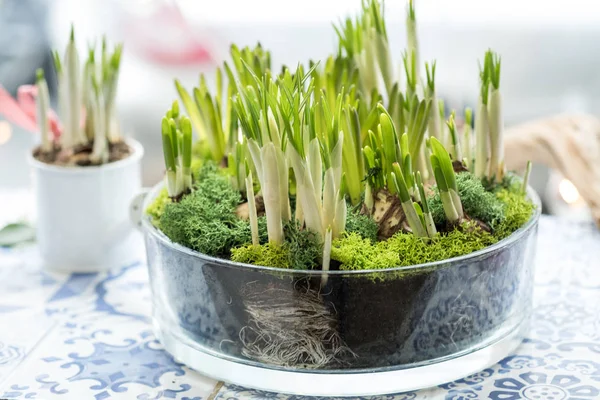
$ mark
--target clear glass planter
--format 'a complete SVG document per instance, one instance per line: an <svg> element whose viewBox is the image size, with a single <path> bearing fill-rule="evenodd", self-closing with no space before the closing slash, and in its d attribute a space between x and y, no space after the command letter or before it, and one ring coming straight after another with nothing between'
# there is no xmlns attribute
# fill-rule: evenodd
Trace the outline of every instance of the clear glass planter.
<svg viewBox="0 0 600 400"><path fill-rule="evenodd" d="M407 391L445 383L481 370L508 355L521 341L530 314L537 227L541 207L537 195L531 190L529 196L538 206L529 222L502 242L468 255L438 262L385 270L344 272L296 271L242 264L207 256L174 243L152 225L146 215L142 221L145 237L152 294L155 331L165 348L179 360L207 376L248 387L284 393L334 396L369 395ZM146 198L145 209L160 189L158 185Z"/></svg>

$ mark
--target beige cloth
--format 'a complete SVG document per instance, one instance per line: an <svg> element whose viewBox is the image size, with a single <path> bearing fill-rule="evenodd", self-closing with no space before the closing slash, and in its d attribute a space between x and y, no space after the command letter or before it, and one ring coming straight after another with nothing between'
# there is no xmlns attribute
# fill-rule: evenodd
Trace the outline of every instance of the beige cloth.
<svg viewBox="0 0 600 400"><path fill-rule="evenodd" d="M535 164L542 164L561 172L563 176L572 182L590 208L596 224L600 227L600 119L590 115L582 114L557 115L556 116L527 123L507 129L505 136L505 163L508 170L523 171L529 159Z"/></svg>

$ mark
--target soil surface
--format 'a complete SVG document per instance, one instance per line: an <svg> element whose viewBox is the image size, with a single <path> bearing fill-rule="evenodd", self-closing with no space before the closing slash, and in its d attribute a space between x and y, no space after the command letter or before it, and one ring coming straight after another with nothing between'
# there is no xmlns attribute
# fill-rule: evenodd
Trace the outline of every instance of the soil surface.
<svg viewBox="0 0 600 400"><path fill-rule="evenodd" d="M92 153L93 144L80 145L70 149L62 149L56 144L52 152L43 152L39 146L34 150L33 155L37 160L48 164L59 166L90 166L99 165L99 163L93 163L90 157ZM118 161L126 158L133 153L133 149L123 141L117 141L119 142L109 143L109 158L108 163Z"/></svg>

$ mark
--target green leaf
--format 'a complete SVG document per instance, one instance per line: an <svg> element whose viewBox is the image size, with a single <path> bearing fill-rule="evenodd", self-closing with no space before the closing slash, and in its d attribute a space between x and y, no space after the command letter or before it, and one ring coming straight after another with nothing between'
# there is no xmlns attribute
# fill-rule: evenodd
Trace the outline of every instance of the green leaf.
<svg viewBox="0 0 600 400"><path fill-rule="evenodd" d="M432 137L429 142L433 153L437 158L440 169L442 171L445 178L448 188L452 188L454 191L458 192L453 165L448 153L442 144L437 139Z"/></svg>
<svg viewBox="0 0 600 400"><path fill-rule="evenodd" d="M179 104L177 100L174 100L172 104L171 113L171 117L175 119L177 119L179 116L180 111L179 108Z"/></svg>
<svg viewBox="0 0 600 400"><path fill-rule="evenodd" d="M183 134L182 147L182 155L183 165L186 169L191 167L192 149L192 129L190 119L184 116L181 120L181 130Z"/></svg>
<svg viewBox="0 0 600 400"><path fill-rule="evenodd" d="M429 208L427 200L427 197L424 190L424 186L422 180L421 175L419 171L417 171L416 176L416 183L419 193L423 206L423 212L426 214L430 213L429 212Z"/></svg>
<svg viewBox="0 0 600 400"><path fill-rule="evenodd" d="M171 128L169 123L170 119L163 117L161 127L162 133L163 153L165 162L165 166L167 170L171 171L175 171L176 167L174 154L172 145L171 134Z"/></svg>
<svg viewBox="0 0 600 400"><path fill-rule="evenodd" d="M179 96L182 101L187 113L190 118L193 126L197 129L199 136L203 130L202 125L202 120L197 106L194 100L187 91L183 87L178 80L174 81Z"/></svg>
<svg viewBox="0 0 600 400"><path fill-rule="evenodd" d="M168 122L169 124L171 140L171 144L173 153L173 157L174 157L176 161L179 156L179 145L178 141L177 128L174 120L171 118Z"/></svg>
<svg viewBox="0 0 600 400"><path fill-rule="evenodd" d="M400 198L401 202L406 202L410 200L410 196L407 185L399 165L398 163L394 163L392 167L393 171L391 174L394 178L393 181L395 181L397 186L398 194Z"/></svg>
<svg viewBox="0 0 600 400"><path fill-rule="evenodd" d="M433 171L434 171L434 176L438 187L441 192L448 192L448 186L443 173L439 165L439 161L434 163L434 159L438 159L435 155L431 155Z"/></svg>
<svg viewBox="0 0 600 400"><path fill-rule="evenodd" d="M11 247L23 243L33 241L35 238L35 229L27 223L12 223L3 227L0 231L0 247Z"/></svg>

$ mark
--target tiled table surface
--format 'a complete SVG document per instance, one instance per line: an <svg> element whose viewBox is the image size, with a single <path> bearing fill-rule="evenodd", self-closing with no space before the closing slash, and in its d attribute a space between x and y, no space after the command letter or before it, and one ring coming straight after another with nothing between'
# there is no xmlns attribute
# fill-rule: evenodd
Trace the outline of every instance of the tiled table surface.
<svg viewBox="0 0 600 400"><path fill-rule="evenodd" d="M154 338L149 317L151 300L144 261L131 265L120 266L108 273L63 275L41 271L35 245L11 249L0 249L0 399L182 399L302 399L297 396L292 397L249 390L211 380L174 361ZM565 400L600 399L600 234L594 226L542 217L536 267L535 309L528 337L514 355L473 376L429 390L380 397L397 400L422 399Z"/></svg>

